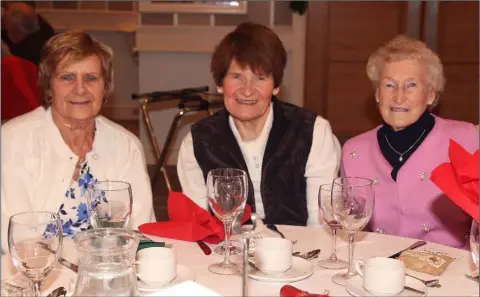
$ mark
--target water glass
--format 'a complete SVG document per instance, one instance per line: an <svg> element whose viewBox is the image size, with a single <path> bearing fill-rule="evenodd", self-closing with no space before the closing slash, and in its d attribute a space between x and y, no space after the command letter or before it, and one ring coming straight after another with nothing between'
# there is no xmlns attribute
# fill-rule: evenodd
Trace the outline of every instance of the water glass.
<svg viewBox="0 0 480 297"><path fill-rule="evenodd" d="M337 230L341 228L341 226L335 218L332 206L332 195L342 194L339 191L332 192L332 184L325 184L320 186L318 197L318 201L321 214L326 223L331 227L332 233L332 251L329 258L321 260L316 264L320 266L327 269L340 269L344 268L348 266L348 262L344 260L338 259L336 252L336 236Z"/></svg>
<svg viewBox="0 0 480 297"><path fill-rule="evenodd" d="M62 242L63 238L61 221L58 214L49 212L38 211L32 211L16 214L10 217L8 228L8 244L10 253L15 267L26 277L32 282L34 289L34 295L39 297L41 284L49 273L54 269L61 252Z"/></svg>
<svg viewBox="0 0 480 297"><path fill-rule="evenodd" d="M94 228L127 228L132 210L132 206L133 202L131 185L129 183L121 181L99 181L89 188L88 203L88 211L91 224Z"/></svg>
<svg viewBox="0 0 480 297"><path fill-rule="evenodd" d="M239 169L227 168L220 168L209 171L207 178L207 195L210 207L215 215L224 223L225 242L225 246L230 246L230 234L232 223L238 212L243 211L245 206L248 189L247 175L245 171ZM239 273L237 265L231 262L229 248L224 254L224 262L213 264L208 267L210 271L217 274L228 275Z"/></svg>
<svg viewBox="0 0 480 297"><path fill-rule="evenodd" d="M357 177L339 177L334 180L332 186L332 205L335 218L347 234L349 242L349 268L346 274L337 274L332 277L333 282L340 285L345 285L347 280L356 275L353 258L354 252L354 240L356 232L362 230L367 224L372 216L375 198L373 186L373 181L369 179Z"/></svg>

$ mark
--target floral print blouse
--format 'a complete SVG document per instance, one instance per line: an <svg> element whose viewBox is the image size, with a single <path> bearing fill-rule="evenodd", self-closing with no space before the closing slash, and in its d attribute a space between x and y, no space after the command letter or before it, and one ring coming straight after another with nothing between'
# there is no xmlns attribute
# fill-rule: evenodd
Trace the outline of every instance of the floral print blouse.
<svg viewBox="0 0 480 297"><path fill-rule="evenodd" d="M86 160L80 165L80 171L78 180L73 180L69 187L65 193L63 203L60 205L58 213L62 222L63 232L63 236L71 236L79 232L86 230L90 228L90 223L88 217L87 198L88 192L88 188L98 181L94 176L93 176Z"/></svg>

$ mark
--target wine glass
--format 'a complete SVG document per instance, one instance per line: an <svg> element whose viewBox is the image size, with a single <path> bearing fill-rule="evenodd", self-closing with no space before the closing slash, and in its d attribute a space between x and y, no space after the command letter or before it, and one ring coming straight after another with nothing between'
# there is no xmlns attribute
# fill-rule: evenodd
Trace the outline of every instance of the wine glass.
<svg viewBox="0 0 480 297"><path fill-rule="evenodd" d="M91 224L94 228L125 228L127 227L132 210L132 204L133 202L131 184L121 181L99 181L89 188L88 203L88 211Z"/></svg>
<svg viewBox="0 0 480 297"><path fill-rule="evenodd" d="M333 241L331 254L328 259L318 261L317 265L324 268L329 269L339 269L344 268L348 266L348 262L344 260L338 259L336 253L336 236L337 230L341 228L341 225L337 221L334 216L332 205L332 195L342 194L341 192L335 191L332 192L332 184L325 184L320 186L318 197L318 201L321 213L323 218L327 224L331 227L332 233L332 241Z"/></svg>
<svg viewBox="0 0 480 297"><path fill-rule="evenodd" d="M235 240L230 240L229 250L231 255L239 254L242 250L238 245L241 243ZM226 249L225 248L225 241L223 241L223 244L217 246L214 250L215 253L220 255L224 255ZM238 219L237 218L241 220L241 219L243 215L243 209L235 213L234 220Z"/></svg>
<svg viewBox="0 0 480 297"><path fill-rule="evenodd" d="M470 247L472 255L472 258L478 270L479 266L479 237L480 229L479 231L480 226L479 222L473 219L470 232Z"/></svg>
<svg viewBox="0 0 480 297"><path fill-rule="evenodd" d="M245 206L248 188L247 185L247 175L245 171L239 169L227 168L212 169L208 174L207 179L207 194L210 207L215 215L223 222L225 233L225 246L230 246L230 234L232 223L237 213L243 210ZM208 267L210 271L217 274L227 275L236 274L238 271L238 266L230 261L230 253L228 249L224 254L224 262L213 264Z"/></svg>
<svg viewBox="0 0 480 297"><path fill-rule="evenodd" d="M344 285L348 279L356 275L353 259L354 251L354 240L356 232L362 230L367 224L372 216L375 198L373 185L373 181L369 179L357 177L341 177L334 179L332 186L332 205L335 218L348 235L349 245L349 266L348 271L344 274L337 274L332 277L333 282L340 285Z"/></svg>
<svg viewBox="0 0 480 297"><path fill-rule="evenodd" d="M60 255L61 251L63 237L62 234L62 225L58 214L49 212L39 211L33 211L16 214L10 217L8 228L8 244L10 253L14 264L17 269L33 283L35 296L39 296L41 284L48 274L53 270Z"/></svg>

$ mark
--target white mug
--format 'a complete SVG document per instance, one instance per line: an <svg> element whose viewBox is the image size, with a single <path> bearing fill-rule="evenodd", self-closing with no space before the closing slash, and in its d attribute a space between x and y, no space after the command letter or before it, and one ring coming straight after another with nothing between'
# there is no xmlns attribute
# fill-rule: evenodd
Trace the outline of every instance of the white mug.
<svg viewBox="0 0 480 297"><path fill-rule="evenodd" d="M405 266L401 261L383 257L376 257L361 261L356 261L355 266L355 270L363 279L363 288L373 295L384 296L396 295L403 291L405 283Z"/></svg>
<svg viewBox="0 0 480 297"><path fill-rule="evenodd" d="M266 274L273 275L282 273L290 269L292 265L292 256L293 246L291 241L285 239L279 238L263 238L255 241L255 266L262 272Z"/></svg>
<svg viewBox="0 0 480 297"><path fill-rule="evenodd" d="M176 254L173 248L157 247L148 247L150 248L145 248L137 252L135 264L136 264L137 275L142 282L150 283L154 283L157 285L161 285L168 284L176 278L177 274Z"/></svg>

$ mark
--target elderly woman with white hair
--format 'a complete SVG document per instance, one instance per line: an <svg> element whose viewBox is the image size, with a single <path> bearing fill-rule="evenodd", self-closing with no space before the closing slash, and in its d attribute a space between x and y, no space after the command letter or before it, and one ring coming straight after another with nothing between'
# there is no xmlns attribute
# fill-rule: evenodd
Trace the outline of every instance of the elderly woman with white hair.
<svg viewBox="0 0 480 297"><path fill-rule="evenodd" d="M471 223L471 218L442 193L429 179L430 172L440 164L449 160L448 155L449 139L454 140L471 153L479 148L479 134L475 125L465 122L450 120L433 115L430 111L438 102L445 83L442 64L439 57L422 42L405 36L398 36L371 54L367 66L367 73L374 86L377 105L383 120L383 124L346 142L342 150L341 172L343 176L360 176L372 179L375 186L376 204L369 228L376 232L421 239L455 247L464 247Z"/></svg>

